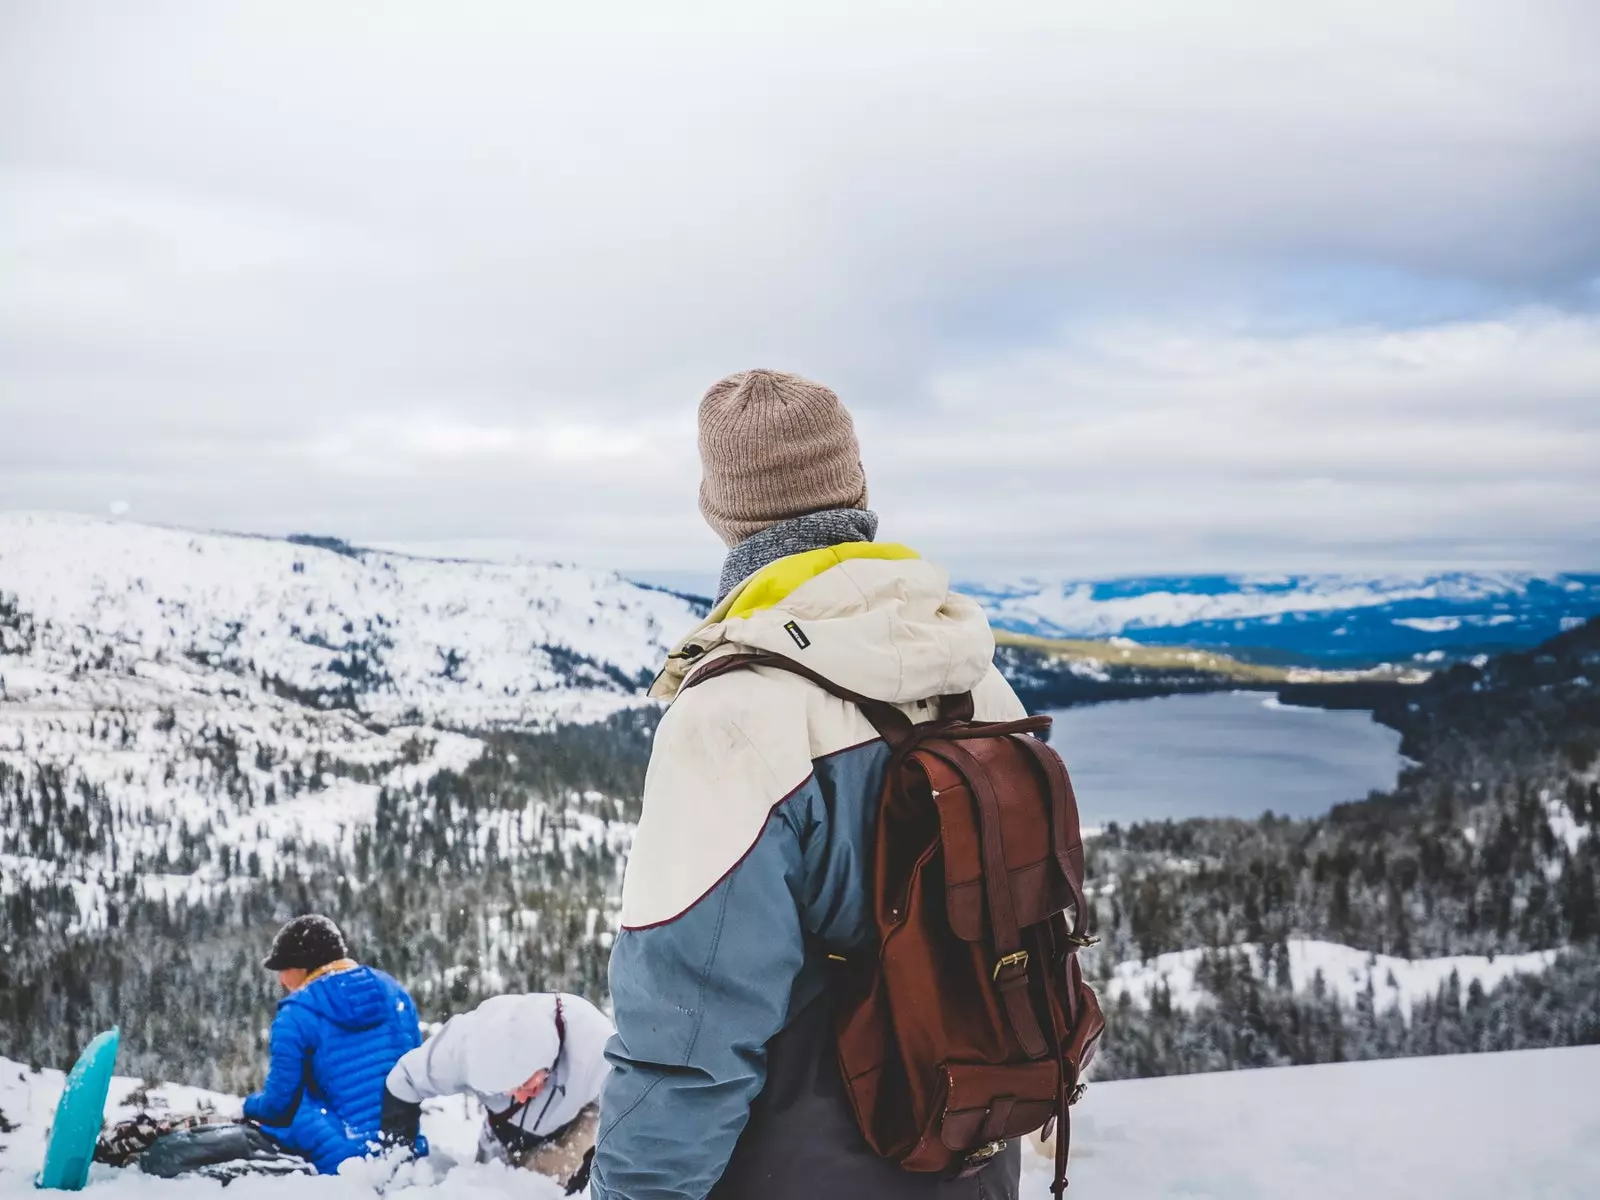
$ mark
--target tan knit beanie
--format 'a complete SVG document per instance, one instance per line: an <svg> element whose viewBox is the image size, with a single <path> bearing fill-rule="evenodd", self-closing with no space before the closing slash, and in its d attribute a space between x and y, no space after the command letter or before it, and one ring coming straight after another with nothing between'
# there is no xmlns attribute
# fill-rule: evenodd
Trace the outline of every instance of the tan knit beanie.
<svg viewBox="0 0 1600 1200"><path fill-rule="evenodd" d="M763 529L798 516L831 509L868 507L867 484L850 415L832 390L796 375L767 370L750 370L725 377L712 386L701 401L699 412L699 447L703 472L699 505L711 528L731 547Z"/></svg>

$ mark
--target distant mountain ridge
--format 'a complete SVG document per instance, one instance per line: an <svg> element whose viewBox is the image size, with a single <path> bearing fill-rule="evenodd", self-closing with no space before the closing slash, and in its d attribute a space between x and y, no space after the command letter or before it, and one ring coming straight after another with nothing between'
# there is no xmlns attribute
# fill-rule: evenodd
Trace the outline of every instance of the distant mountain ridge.
<svg viewBox="0 0 1600 1200"><path fill-rule="evenodd" d="M56 513L0 513L0 636L20 643L1 677L15 700L40 687L73 691L90 665L119 686L136 679L174 681L174 672L261 690L318 710L344 710L386 724L540 728L553 722L599 719L634 704L671 644L697 621L696 606L680 597L628 583L613 574L571 566L433 560L355 547L335 538L299 534L283 539L173 529Z"/></svg>
<svg viewBox="0 0 1600 1200"><path fill-rule="evenodd" d="M1143 645L1212 648L1251 660L1349 665L1467 658L1533 646L1600 613L1600 573L1451 572L1416 576L1289 575L1285 576L1230 575L1165 576L1085 581L960 582L956 588L983 603L997 629L1044 638L1124 638Z"/></svg>

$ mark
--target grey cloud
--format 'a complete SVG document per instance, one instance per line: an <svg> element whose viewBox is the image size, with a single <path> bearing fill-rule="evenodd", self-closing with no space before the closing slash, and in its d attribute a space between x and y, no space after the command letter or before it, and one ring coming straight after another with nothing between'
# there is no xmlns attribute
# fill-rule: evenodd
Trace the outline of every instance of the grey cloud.
<svg viewBox="0 0 1600 1200"><path fill-rule="evenodd" d="M1097 5L813 5L783 26L749 6L585 8L516 4L8 6L0 10L0 413L0 504L99 509L116 497L150 519L272 530L312 526L376 540L512 538L561 556L661 567L717 553L694 514L692 409L702 387L725 371L765 362L826 378L860 411L876 491L931 548L1000 569L1056 560L1155 569L1179 558L1262 567L1293 551L1360 560L1455 546L1465 558L1584 561L1597 535L1570 506L1597 500L1581 460L1594 445L1600 213L1600 10L1575 4L1156 4ZM1293 281L1348 268L1473 299L1409 341ZM984 531L1031 506L1030 535L1008 542ZM931 462L982 485L957 504Z"/></svg>

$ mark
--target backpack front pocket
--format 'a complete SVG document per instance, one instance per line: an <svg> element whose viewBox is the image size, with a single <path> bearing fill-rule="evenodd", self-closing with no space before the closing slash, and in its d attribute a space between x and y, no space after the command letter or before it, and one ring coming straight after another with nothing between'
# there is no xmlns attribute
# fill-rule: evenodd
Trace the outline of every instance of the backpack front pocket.
<svg viewBox="0 0 1600 1200"><path fill-rule="evenodd" d="M948 1162L952 1154L963 1156L995 1143L1025 1135L1042 1127L1055 1112L1059 1101L1060 1075L1057 1063L1046 1060L1017 1065L1004 1065L948 1063L941 1068L943 1104L937 1108L917 1148L903 1163L909 1170L932 1169L915 1165L921 1159L937 1166Z"/></svg>

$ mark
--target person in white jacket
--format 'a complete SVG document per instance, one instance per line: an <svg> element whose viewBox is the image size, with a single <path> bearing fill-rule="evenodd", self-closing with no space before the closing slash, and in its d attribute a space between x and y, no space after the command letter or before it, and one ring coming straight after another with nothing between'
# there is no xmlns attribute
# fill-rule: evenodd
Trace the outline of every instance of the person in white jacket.
<svg viewBox="0 0 1600 1200"><path fill-rule="evenodd" d="M456 1015L419 1047L402 1056L387 1077L382 1130L387 1141L411 1146L417 1142L421 1102L438 1096L474 1095L488 1111L479 1142L478 1161L498 1160L536 1171L579 1190L598 1127L598 1099L609 1068L603 1050L614 1029L611 1021L589 1001L571 994L536 993L491 997L472 1011Z"/></svg>

